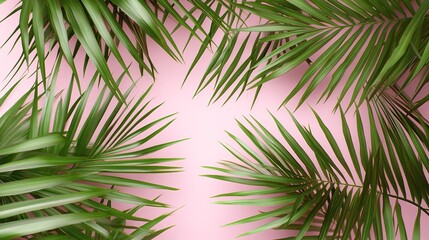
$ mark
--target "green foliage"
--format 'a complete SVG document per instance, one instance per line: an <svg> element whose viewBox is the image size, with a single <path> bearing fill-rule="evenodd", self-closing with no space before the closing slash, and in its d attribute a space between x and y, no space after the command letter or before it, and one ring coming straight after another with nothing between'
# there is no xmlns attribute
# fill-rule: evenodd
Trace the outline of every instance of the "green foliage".
<svg viewBox="0 0 429 240"><path fill-rule="evenodd" d="M356 111L356 133L350 130L350 122L346 119L345 114L341 112L343 136L348 152L340 149L339 140L335 138L319 116L314 114L326 139L321 139L308 128L299 124L292 114L290 115L306 144L305 146L295 139L280 121L273 117L283 139L279 139L255 119L246 119L248 127L239 122L240 127L253 145L250 146L230 133L231 138L240 146L241 151L225 146L240 162L224 161L221 167L207 167L222 172L222 175L207 175L212 178L256 187L258 189L221 194L216 197L228 197L241 198L217 202L223 204L261 206L272 206L271 210L228 224L233 225L271 219L270 222L243 234L243 236L274 228L278 229L297 230L293 239L404 239L412 231L415 239L420 235L419 224L421 214L429 215L429 184L426 176L429 172L427 124L421 125L410 118L404 119L404 114L397 114L397 109L391 110L386 103L377 102L368 107L368 119L362 119L360 111ZM418 212L414 231L405 227L401 209L405 205L415 207ZM326 140L334 157L319 143ZM369 121L369 128L364 127L364 121ZM344 159L351 159L352 167ZM353 136L358 136L357 143Z"/></svg>
<svg viewBox="0 0 429 240"><path fill-rule="evenodd" d="M129 106L115 99L113 94L104 86L93 104L89 103L89 96L95 92L91 86L75 101L72 96L73 86L72 80L66 94L55 95L55 86L57 72L54 72L48 90L39 94L40 83L37 83L8 109L0 118L0 239L10 239L21 237L30 237L36 239L55 239L55 235L62 239L152 239L167 229L153 230L154 226L170 214L166 214L154 219L147 219L135 216L136 211L144 207L169 207L155 199L147 199L137 195L121 192L120 187L142 188L152 188L166 190L175 190L175 188L134 179L130 174L167 173L179 171L177 167L163 164L181 159L144 157L145 155L156 152L179 141L148 146L150 140L155 137L170 124L172 115L149 121L148 117L161 105L150 107L149 102L144 101L149 89L134 102L128 100ZM129 209L122 211L116 209L113 204L122 203L134 206ZM2 106L14 89L13 88L0 99ZM136 228L126 222L137 221L141 226ZM123 94L127 100L134 85ZM114 83L120 85L123 75ZM92 80L98 78L97 73Z"/></svg>
<svg viewBox="0 0 429 240"><path fill-rule="evenodd" d="M216 85L212 100L216 101L223 97L228 101L234 94L240 95L246 89L257 89L256 96L264 83L277 78L305 63L309 64L305 72L297 83L286 80L295 87L291 92L285 92L284 105L295 96L300 99L297 107L301 106L316 89L321 92L320 99L328 99L336 89L339 93L338 102L342 102L347 94L351 96L348 107L356 103L362 104L365 99L370 99L393 87L405 88L411 83L417 85L414 96L420 93L428 78L429 48L429 20L428 15L429 1L401 1L397 0L381 1L318 1L293 0L289 1L232 1L227 1L231 6L228 10L225 22L231 29L220 42L197 91L198 93L211 84ZM245 20L252 19L256 26L247 26ZM420 105L427 101L427 97L418 104ZM260 19L258 25L256 18Z"/></svg>
<svg viewBox="0 0 429 240"><path fill-rule="evenodd" d="M176 61L182 61L181 50L173 35L179 28L188 31L189 37L184 47L194 38L202 43L184 80L186 81L207 49L216 49L196 91L196 95L212 84L214 88L211 103L224 98L225 102L249 89L256 89L255 100L264 84L285 74L303 64L308 64L306 71L280 105L286 105L292 98L299 97L298 108L313 94L320 91L320 100L327 100L338 92L338 103L333 107L340 110L346 153L319 116L314 113L332 153L327 152L313 133L290 115L308 147L303 147L278 120L274 120L283 139L279 139L255 119L239 125L252 143L252 147L230 133L232 138L246 154L227 148L241 163L226 161L221 168L209 167L225 175L208 175L212 178L259 187L255 190L222 194L221 197L241 197L219 203L275 207L271 210L234 222L240 224L275 218L270 222L244 234L251 234L273 228L296 230L296 239L406 239L410 236L419 240L421 215L429 215L428 171L429 123L417 110L429 100L426 87L429 76L429 1L370 0L311 0L272 0L242 1L190 0L186 2L175 0L144 1L134 0L22 0L7 17L19 13L19 24L6 42L14 40L13 46L21 42L23 52L9 75L13 86L0 100L0 107L8 99L21 79L15 79L20 69L36 69L36 82L32 89L19 98L0 118L0 239L22 237L40 239L153 239L169 228L153 231L154 226L170 214L165 214L152 220L134 216L143 206L168 207L156 199L148 199L118 191L115 186L174 190L174 188L137 180L125 174L174 172L179 169L163 164L180 159L142 157L179 142L175 141L147 147L148 142L170 125L172 115L145 123L159 105L152 108L144 101L149 89L134 101L128 101L134 85L124 92L118 88L124 75L132 78L124 59L131 56L143 73L153 78L156 72L147 43L152 42ZM55 85L60 67L65 60L73 73L67 91L56 94ZM81 89L81 75L77 62L80 51L84 53L82 74L91 62L97 70L87 89ZM417 208L414 229L408 229L401 210L405 203ZM358 106L356 113L356 132L352 132L341 105L348 110L354 105ZM123 76L115 80L109 67L113 58L124 70ZM94 104L88 100L98 79L105 83ZM121 212L113 207L114 202L133 204L132 208ZM47 72L49 57L54 58L53 72ZM141 227L132 227L127 220L140 222ZM368 119L362 119L361 111L368 111ZM217 43L213 42L220 32L222 39ZM77 100L72 97L77 90L80 96Z"/></svg>
<svg viewBox="0 0 429 240"><path fill-rule="evenodd" d="M223 162L220 168L209 167L227 175L208 175L213 178L263 188L255 190L227 193L219 196L246 198L219 202L225 204L272 206L271 210L237 221L231 225L271 219L270 222L244 234L246 235L274 228L296 230L296 236L292 239L389 239L413 237L419 239L421 214L429 215L428 202L428 119L418 111L429 99L427 92L429 50L428 19L429 1L338 1L300 0L278 1L239 1L229 0L224 21L230 29L222 38L197 89L197 94L212 84L214 88L211 103L222 99L226 102L235 96L239 97L245 90L256 89L255 100L264 84L285 74L302 65L308 65L297 83L286 80L293 90L284 93L285 99L281 105L286 105L292 98L299 98L297 109L311 96L318 93L319 101L335 96L338 100L332 107L342 113L344 139L349 153L345 154L339 143L316 113L316 117L334 156L328 153L320 143L320 139L291 116L308 148L303 147L276 118L275 121L283 139L276 139L272 133L255 119L247 121L251 128L238 123L254 146L250 146L233 135L229 134L240 147L242 152L227 148L239 162L229 161ZM418 210L414 229L406 229L400 208L405 204L413 204ZM349 109L356 105L356 133L351 131L342 108ZM368 113L369 117L363 121L360 112ZM201 46L199 54L203 54L205 46ZM358 139L358 144L353 140L356 135Z"/></svg>
<svg viewBox="0 0 429 240"><path fill-rule="evenodd" d="M206 15L207 5L212 5L215 1L190 1L190 6L185 6L179 1L144 1L132 0L120 1L114 0L78 1L36 0L22 0L8 17L16 13L20 15L19 24L10 38L11 39L15 33L19 33L16 42L20 40L23 52L15 68L16 72L24 66L29 66L36 60L44 84L46 85L46 59L49 55L62 56L56 60L61 62L64 58L71 68L78 85L80 86L79 76L75 61L78 52L82 49L85 54L85 58L83 70L85 73L89 60L93 63L105 83L119 100L125 101L123 94L116 83L108 66L109 59L112 55L128 74L128 68L123 57L124 53L119 51L119 46L123 46L125 50L138 64L142 73L146 72L153 77L156 71L151 59L148 46L149 39L155 43L176 61L182 61L180 50L172 36L172 32L181 27L189 31L191 36L203 41L199 35L204 38L208 35L201 25L208 17L217 18L215 14ZM177 22L177 27L168 30L165 23L168 18ZM74 41L74 47L70 47Z"/></svg>

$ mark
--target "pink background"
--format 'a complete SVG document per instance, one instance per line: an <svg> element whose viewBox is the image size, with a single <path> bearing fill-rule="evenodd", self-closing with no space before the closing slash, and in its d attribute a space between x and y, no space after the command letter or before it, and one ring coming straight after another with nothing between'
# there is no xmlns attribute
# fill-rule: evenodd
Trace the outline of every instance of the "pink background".
<svg viewBox="0 0 429 240"><path fill-rule="evenodd" d="M211 92L210 87L193 99L194 92L211 58L210 54L206 54L201 60L185 85L181 89L181 84L198 49L189 47L184 54L185 64L175 62L155 47L151 52L158 72L154 86L148 99L154 98L154 104L165 102L164 106L155 114L154 118L177 112L177 120L152 143L168 141L184 138L191 138L168 149L157 156L182 157L187 159L178 163L185 171L180 173L141 177L158 183L178 187L180 191L162 192L161 201L171 204L172 209L181 208L169 218L163 222L162 226L176 225L175 227L158 237L159 240L230 240L261 223L230 227L221 227L225 224L255 214L263 208L254 207L225 206L212 204L214 195L241 189L239 185L217 181L199 176L213 172L202 168L202 166L215 166L219 160L234 159L218 142L233 143L224 131L226 130L238 136L243 136L235 121L244 120L243 116L254 116L275 133L276 128L267 111L275 114L295 137L303 142L284 108L278 109L279 105L293 86L290 82L296 83L306 67L301 66L282 78L270 82L263 87L255 106L251 109L254 92L247 92L237 101L232 100L222 107L221 102L208 105ZM311 99L293 114L303 125L312 126L313 131L323 137L310 108L314 108L322 118L337 139L343 140L338 114L332 114L332 107L337 97L333 96L326 104L316 104L318 96ZM4 78L18 58L22 50L18 47L9 55L10 44L0 50L0 80ZM3 43L17 25L18 20L16 16L0 25L0 43ZM268 231L262 233L240 238L246 240L276 239L285 237L285 233L278 231ZM415 208L404 205L402 211L411 213L406 216L406 223L413 224ZM12 8L17 1L9 1L1 6L0 17L4 17ZM161 191L140 190L139 194L149 198L157 196ZM140 212L145 216L168 212L164 209L151 209ZM152 81L144 78L136 93L142 93ZM174 35L181 47L185 42L187 35L180 32ZM422 226L424 232L422 239L429 238L429 231ZM112 71L119 74L121 69L112 64ZM288 106L292 111L296 105L296 98ZM353 129L354 117L349 114L350 124ZM64 69L62 77L69 78L68 71ZM428 218L423 218L422 225L429 224ZM192 42L189 46L199 46L197 42ZM322 141L322 145L329 146L326 141Z"/></svg>

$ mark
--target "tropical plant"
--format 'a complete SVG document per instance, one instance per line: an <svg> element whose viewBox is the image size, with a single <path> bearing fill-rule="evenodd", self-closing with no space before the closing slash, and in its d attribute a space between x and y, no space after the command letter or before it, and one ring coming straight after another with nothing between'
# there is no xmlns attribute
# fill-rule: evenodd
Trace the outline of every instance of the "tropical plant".
<svg viewBox="0 0 429 240"><path fill-rule="evenodd" d="M250 128L239 122L240 127L251 142L251 146L233 135L229 134L242 150L235 150L231 147L225 146L240 162L228 161L221 162L222 167L207 167L223 173L220 175L206 175L212 178L256 187L257 189L222 194L216 197L228 197L241 198L217 202L223 204L261 206L271 206L270 210L264 211L256 215L234 222L228 225L242 224L269 219L272 220L242 235L248 235L274 228L278 229L297 230L290 233L293 237L284 239L408 239L411 226L403 218L402 208L414 207L417 213L412 235L414 239L420 239L420 221L421 215L429 216L429 183L427 177L429 172L428 143L429 128L427 124L417 125L411 121L400 119L404 115L391 113L384 105L379 103L369 107L367 119L362 119L360 112L356 112L356 132L351 132L346 115L341 111L343 136L349 152L345 153L340 148L339 140L335 138L320 117L315 113L320 128L324 134L328 147L321 144L322 139L308 128L301 125L294 117L290 115L306 144L305 146L291 134L281 122L273 116L275 122L283 138L279 139L254 118L246 121ZM369 131L365 127L365 120L369 121ZM358 136L357 143L353 136Z"/></svg>
<svg viewBox="0 0 429 240"><path fill-rule="evenodd" d="M133 103L127 101L134 85L124 92L118 87L124 75L133 78L124 59L129 56L138 64L141 74L146 73L153 79L156 73L148 43L152 41L177 61L182 61L181 50L173 35L179 28L186 29L189 35L185 48L193 37L201 42L201 46L191 64L186 81L207 49L214 47L215 51L195 94L214 84L213 102L225 97L225 102L249 89L256 89L255 100L264 84L303 64L308 64L307 69L292 91L285 94L284 105L300 94L299 107L317 90L321 90L320 100L337 95L338 102L333 108L341 110L344 138L353 167L349 166L338 144L320 118L315 115L335 156L331 157L323 148L315 135L292 118L312 153L302 148L279 121L274 119L287 147L256 120L250 121L251 129L239 124L259 153L231 134L233 138L248 155L249 159L228 148L241 163L225 162L223 168L215 168L230 176L209 175L214 178L269 188L225 194L220 196L259 196L253 199L222 202L230 204L278 205L282 207L235 222L244 223L275 217L279 218L246 234L271 228L298 229L297 238L368 238L405 238L409 231L405 225L401 209L404 203L413 204L418 210L413 235L418 236L420 215L428 213L428 121L418 110L429 98L425 90L429 75L429 0L326 1L316 0L259 0L255 1L215 0L162 1L124 0L64 1L21 0L9 16L19 13L19 20L14 33L6 40L22 46L22 55L8 76L15 85L0 100L2 105L22 79L16 78L20 69L36 69L34 86L0 117L0 193L1 237L50 238L88 238L151 239L163 232L150 229L169 214L150 220L133 216L142 206L166 207L163 203L120 192L109 186L172 188L139 181L111 173L144 173L177 171L174 167L156 165L177 159L156 159L139 157L169 146L175 142L140 148L167 126L169 122L142 138L151 127L171 116L139 126L158 106L144 113L149 104L143 104L147 91ZM66 61L73 72L67 93L55 93L58 70ZM356 117L359 155L341 106L346 98L346 110L357 104ZM84 53L83 73L88 72L87 65L92 62L97 72L88 85L83 83L75 62L80 51ZM106 85L93 105L88 98L98 79ZM110 61L115 61L126 71L118 81L109 69ZM119 211L112 207L112 201L132 203L137 206L126 211ZM143 225L131 233L127 220L142 221ZM360 111L368 111L369 130L365 127L360 115ZM53 64L54 72L47 74L48 62ZM219 32L224 35L220 42L213 42ZM74 100L75 85L80 97ZM83 111L91 105L88 117ZM168 24L171 18L176 24Z"/></svg>
<svg viewBox="0 0 429 240"><path fill-rule="evenodd" d="M333 108L340 111L348 154L340 150L338 142L316 113L316 117L334 156L329 155L320 142L320 138L290 115L309 148L301 147L299 143L276 118L275 122L284 139L280 141L264 126L255 119L246 121L251 127L240 126L254 146L250 147L243 141L231 134L232 138L246 154L226 147L240 163L229 161L223 162L221 167L209 167L227 175L207 175L216 179L264 188L255 190L221 194L220 197L251 197L245 199L221 201L222 204L271 206L275 209L235 222L231 225L278 218L242 235L250 234L273 228L297 230L294 239L369 239L407 239L408 231L400 207L410 203L418 209L413 235L419 236L421 214L428 215L428 119L419 112L419 108L429 100L427 89L429 54L429 1L330 1L307 0L269 1L238 1L230 0L229 19L236 19L229 23L230 32L224 36L198 88L197 93L214 84L214 91L211 101L217 101L224 97L226 101L248 89L256 89L255 99L265 83L281 76L303 64L309 64L297 83L291 82L293 90L285 93L285 99L281 105L286 105L293 97L299 97L298 108L313 94L319 94L321 100L335 96L338 100ZM355 104L357 131L352 135L342 107L349 109ZM364 110L370 116L363 122L360 114ZM352 138L357 135L359 143L357 147Z"/></svg>
<svg viewBox="0 0 429 240"><path fill-rule="evenodd" d="M113 94L105 87L99 91L97 98L92 104L89 100L91 94L97 93L92 84L75 100L72 80L65 94L55 92L59 64L57 64L46 90L39 93L42 81L37 81L31 89L20 97L0 118L0 239L90 239L152 239L167 229L154 230L154 226L170 214L165 214L151 220L136 216L136 212L145 207L169 207L156 199L147 199L135 194L122 192L121 187L142 188L152 188L164 190L175 190L175 188L134 179L133 174L170 173L180 169L164 164L179 159L173 158L144 157L179 141L175 141L148 146L151 140L172 123L171 115L149 121L148 119L160 105L152 107L149 102L145 103L148 90L134 101L128 100L133 86L123 93L129 105L115 99ZM0 100L2 106L15 91L16 83ZM131 208L121 211L114 207L119 203L132 204ZM114 83L119 85L124 74ZM91 83L95 82L99 75L95 74ZM140 226L129 224L129 221L137 222Z"/></svg>
<svg viewBox="0 0 429 240"><path fill-rule="evenodd" d="M146 219L135 215L143 207L168 207L156 199L149 199L120 191L120 187L149 188L176 190L174 188L134 179L135 174L164 173L175 172L178 168L162 164L180 159L144 157L171 145L177 141L146 147L149 141L154 138L172 122L171 115L151 121L147 121L160 105L151 108L149 102L144 103L149 89L134 101L130 101L129 96L134 88L134 84L124 93L118 88L124 76L132 78L124 55L128 54L138 63L141 73L146 72L153 78L156 71L151 59L147 42L149 37L175 60L181 61L180 52L171 34L180 27L190 30L189 38L207 35L200 25L207 19L205 11L198 12L199 6L210 2L193 1L191 5L185 7L178 1L51 1L17 1L16 7L5 19L19 13L19 24L6 42L13 41L13 47L21 41L22 53L18 61L9 74L10 78L5 85L12 83L13 87L2 95L1 105L18 92L13 89L25 78L16 78L19 71L24 68L31 74L28 79L36 79L34 86L0 117L1 147L0 179L1 183L0 239L22 238L54 239L153 239L167 229L154 230L154 226L170 214L166 214L153 219ZM56 92L57 77L63 62L67 62L73 72L67 91ZM81 81L82 74L78 71L79 51L84 53L83 73L90 72L86 68L91 61L97 72L88 84ZM111 54L125 71L119 80L115 79L109 67ZM122 211L114 208L119 203L132 204L132 208ZM168 18L178 23L174 29L168 29L164 24ZM106 86L100 91L94 91L93 87L101 79ZM89 96L95 92L100 96L92 104ZM138 222L138 227L128 221ZM73 99L78 92L80 97ZM52 66L53 72L47 72ZM119 51L122 46L126 51Z"/></svg>
<svg viewBox="0 0 429 240"><path fill-rule="evenodd" d="M124 58L125 52L130 55L140 67L141 73L146 72L154 78L156 70L151 59L148 43L149 38L175 60L182 61L181 52L171 34L179 28L183 28L189 31L190 39L194 37L203 42L206 37L210 42L211 38L201 25L209 18L213 18L213 22L221 22L219 15L221 7L216 11L209 7L223 4L212 0L206 1L195 0L189 1L186 6L177 0L145 1L131 0L119 1L115 0L77 1L60 1L56 0L40 1L23 0L18 2L17 6L6 18L19 12L19 25L8 39L8 42L18 32L14 45L20 41L23 51L21 56L15 66L15 73L24 66L29 66L36 60L43 82L46 82L46 59L49 55L62 56L56 60L61 62L64 58L71 68L79 88L80 88L79 73L75 63L75 59L80 49L84 50L85 56L84 73L90 59L97 69L105 83L118 99L125 101L124 96L116 84L108 65L109 58L112 54L130 77ZM170 29L165 25L168 19L176 21L176 26ZM119 51L119 46L124 46L124 51ZM45 51L48 44L50 49ZM74 47L69 46L74 42Z"/></svg>
<svg viewBox="0 0 429 240"><path fill-rule="evenodd" d="M292 91L285 93L284 105L295 96L299 97L298 108L317 89L321 99L328 99L336 89L339 93L337 97L339 104L349 93L350 97L348 107L380 95L391 87L403 89L411 84L414 90L412 99L421 93L425 96L418 101L417 106L424 104L429 98L422 89L428 80L429 46L429 0L419 1L386 0L372 1L342 1L298 0L278 1L274 0L260 1L242 1L228 0L229 6L225 23L230 29L219 44L213 58L198 87L197 93L214 83L215 90L211 101L216 101L224 97L228 100L239 91L239 97L245 89L256 89L256 97L264 83L277 78L307 62L308 67L298 82L288 81L294 87ZM203 53L206 46L202 45L200 52Z"/></svg>

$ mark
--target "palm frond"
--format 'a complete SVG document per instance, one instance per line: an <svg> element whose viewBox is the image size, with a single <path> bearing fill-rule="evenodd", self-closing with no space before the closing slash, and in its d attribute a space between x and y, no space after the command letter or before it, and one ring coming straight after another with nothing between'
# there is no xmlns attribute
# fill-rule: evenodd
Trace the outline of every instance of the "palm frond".
<svg viewBox="0 0 429 240"><path fill-rule="evenodd" d="M208 16L200 9L213 1L191 1L190 5L184 5L178 1L142 1L134 0L118 1L114 0L80 1L59 1L55 0L43 1L35 1L22 0L12 12L20 15L19 24L13 34L19 33L16 42L20 41L23 51L19 61L14 68L16 72L23 67L31 65L37 58L37 63L43 82L46 83L47 75L47 59L49 55L62 56L55 61L61 61L65 59L72 71L78 85L80 86L78 66L76 66L75 59L80 49L84 49L85 57L83 71L85 72L88 62L92 62L106 84L118 99L125 101L123 94L116 84L108 65L108 61L112 56L129 75L125 54L119 50L122 45L126 53L130 55L140 68L141 72L146 72L153 77L156 71L151 59L148 44L149 38L175 60L182 61L181 53L171 34L178 28L184 28L190 32L190 38L194 37L203 42L207 35L202 25L206 18L217 19L215 14ZM168 19L177 22L177 26L170 30L165 23ZM74 47L70 46L75 42Z"/></svg>
<svg viewBox="0 0 429 240"><path fill-rule="evenodd" d="M271 219L270 222L243 234L248 235L271 229L298 230L292 239L392 239L409 236L412 231L404 223L401 207L407 204L416 208L418 213L416 222L420 221L420 214L429 215L429 189L427 161L427 133L422 129L417 133L407 121L400 123L399 115L392 114L375 103L368 109L368 119L363 119L359 111L355 112L357 131L352 133L346 115L341 112L343 134L347 149L347 153L339 147L339 142L332 134L320 117L315 113L316 118L329 146L331 154L320 143L321 139L309 129L299 124L292 114L291 117L307 146L302 146L280 122L273 116L282 140L278 138L255 119L246 119L248 127L239 122L240 127L251 142L252 146L230 134L233 139L240 147L241 151L226 147L240 162L222 161L222 167L209 167L224 174L206 175L212 178L256 187L258 189L221 194L217 197L232 197L241 199L221 201L217 203L259 206L270 206L272 210L268 210L230 224L234 225ZM364 128L364 121L369 121L369 128ZM387 117L393 122L378 120ZM357 135L357 141L352 137Z"/></svg>
<svg viewBox="0 0 429 240"><path fill-rule="evenodd" d="M53 74L48 89L38 95L39 81L0 117L0 208L0 239L10 239L20 237L30 237L50 239L51 235L67 236L72 239L151 239L167 229L156 230L152 228L170 214L153 219L145 219L134 214L143 207L169 207L165 203L120 191L120 187L143 188L153 188L167 190L175 190L175 188L135 179L128 174L162 173L177 172L179 168L164 164L181 159L145 157L144 155L158 151L179 141L175 141L149 146L148 140L154 138L170 124L172 115L149 121L148 118L159 106L152 107L144 101L149 89L133 103L128 105L114 98L114 94L104 87L93 104L87 99L95 92L92 85L77 99L73 100L73 80L66 94L55 95L55 87L57 74ZM120 202L135 206L123 211L115 209L111 204ZM14 89L12 87L0 101L2 105ZM127 221L138 221L141 227L133 227ZM128 100L133 86L124 93L124 97ZM125 73L114 83L119 85ZM85 115L85 109L89 109L89 113ZM96 74L93 80L100 76ZM110 106L113 110L107 111Z"/></svg>
<svg viewBox="0 0 429 240"><path fill-rule="evenodd" d="M243 19L260 17L260 25L250 26L230 24L232 30L225 35L197 91L198 92L214 81L215 89L212 100L224 97L228 100L240 87L246 89L256 88L258 93L263 84L281 76L302 64L309 63L308 68L290 93L286 93L283 105L299 94L298 108L305 100L324 82L328 83L320 95L320 99L328 99L336 89L341 90L338 99L340 103L347 95L350 95L349 108L354 102L361 103L366 99L370 99L396 84L400 84L403 89L411 82L417 82L420 87L427 83L429 50L428 17L429 1L420 1L415 6L409 1L388 0L382 3L378 1L294 1L228 1L232 6L229 16L239 13ZM244 35L245 40L237 41L237 36ZM249 55L243 54L244 49L251 49ZM417 87L415 92L416 96L421 88Z"/></svg>

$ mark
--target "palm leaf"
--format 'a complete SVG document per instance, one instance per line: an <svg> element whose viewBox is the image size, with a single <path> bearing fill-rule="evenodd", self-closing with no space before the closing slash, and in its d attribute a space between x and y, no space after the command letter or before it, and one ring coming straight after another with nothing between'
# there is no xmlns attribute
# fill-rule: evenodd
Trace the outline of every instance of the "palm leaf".
<svg viewBox="0 0 429 240"><path fill-rule="evenodd" d="M47 73L46 59L49 55L62 56L55 61L61 62L64 58L70 67L80 89L79 72L75 62L78 51L82 48L86 55L83 68L85 72L89 60L93 63L102 78L118 100L125 101L123 94L120 90L107 64L111 55L129 75L128 68L125 62L125 54L119 51L119 47L123 46L128 54L137 62L140 70L154 77L155 71L147 43L149 38L174 59L178 61L182 60L181 53L171 34L180 26L190 32L190 37L194 37L203 42L207 35L201 24L206 18L217 19L216 15L207 16L204 11L197 13L202 7L206 7L212 1L191 1L191 6L185 6L178 1L139 1L135 0L119 1L112 0L82 1L60 1L54 0L33 2L35 1L22 0L11 13L20 15L19 25L17 29L12 35L19 33L16 40L21 42L23 52L13 71L18 72L22 67L29 66L37 59L38 70L46 89ZM177 22L178 27L171 29L167 28L165 23L168 19ZM71 47L70 41L76 40L75 46ZM48 44L50 49L45 51Z"/></svg>
<svg viewBox="0 0 429 240"><path fill-rule="evenodd" d="M271 209L235 222L229 225L243 224L265 220L271 221L241 235L243 236L271 229L296 230L293 239L363 239L374 238L389 239L409 236L412 231L417 236L421 235L417 224L414 230L405 225L400 206L411 205L419 210L418 221L421 213L429 215L428 189L429 185L426 176L428 172L426 156L427 148L422 139L429 139L421 130L417 132L412 129L418 125L404 119L404 115L388 111L387 105L375 103L368 108L369 129L360 128L363 120L358 110L356 116L358 134L352 134L345 114L341 111L342 124L344 139L348 148L348 154L339 148L339 140L334 138L320 117L315 114L328 146L318 144L322 140L309 129L299 124L292 114L291 117L305 142L305 147L301 145L277 119L273 117L283 139L278 138L255 119L246 119L248 127L241 123L239 125L252 144L251 146L231 135L242 151L226 147L240 162L222 161L222 167L206 167L216 171L220 171L223 175L214 174L206 176L216 179L255 187L258 189L221 194L217 197L241 198L225 200L217 203L257 206L269 206ZM326 147L330 147L333 157L325 151ZM352 159L353 169L345 159ZM353 135L359 135L358 141L352 138ZM355 152L355 148L360 148L360 153Z"/></svg>
<svg viewBox="0 0 429 240"><path fill-rule="evenodd" d="M401 89L413 85L415 97L421 92L421 86L426 84L428 77L428 25L427 11L429 7L429 1L420 1L414 6L408 1L389 0L382 3L378 1L364 1L363 3L354 1L311 1L294 0L285 2L279 1L228 1L231 5L226 14L225 19L234 19L236 15L240 19L261 19L259 25L247 26L239 22L225 20L231 29L222 40L202 80L197 92L201 91L210 83L215 85L215 91L212 98L217 100L223 97L228 101L240 89L257 89L256 96L264 83L277 78L306 62L310 65L297 83L291 83L295 86L291 92L285 94L283 105L299 94L298 107L302 105L308 98L322 83L326 83L319 99L328 99L335 90L339 91L338 103L344 100L346 96L351 96L347 107L378 95L398 83ZM250 49L247 54L242 55L243 49ZM245 40L237 41L238 36ZM411 81L417 84L410 85ZM241 60L238 64L235 60Z"/></svg>
<svg viewBox="0 0 429 240"><path fill-rule="evenodd" d="M0 238L5 239L30 236L40 238L52 235L64 235L76 239L86 239L90 236L94 236L98 239L132 239L134 235L125 230L132 228L146 233L144 240L160 234L167 229L154 230L155 225L169 215L153 219L146 219L135 215L136 211L144 206L159 207L167 207L165 203L122 192L118 187L149 188L175 190L175 188L133 179L130 173L165 173L179 171L177 167L163 165L179 158L146 158L141 154L129 154L135 152L155 152L169 146L177 141L152 146L148 145L148 140L154 138L171 123L171 115L148 122L148 118L159 106L150 109L148 104L144 103L148 90L134 102L128 100L129 105L115 99L114 94L104 87L93 104L88 101L88 96L96 91L92 85L75 101L72 97L72 80L67 94L56 95L55 83L57 75L55 71L46 92L37 84L25 94L0 117L0 179L2 183L0 187ZM122 202L134 205L133 209L121 211L112 207L112 202ZM125 221L137 221L142 227L132 227ZM2 105L14 89L13 88L1 98ZM133 86L123 94L128 98L132 91ZM119 86L124 74L114 83ZM114 110L110 113L107 109L113 106ZM36 89L42 90L42 94L38 95ZM85 115L85 109L89 109L89 114ZM40 108L38 102L44 101ZM94 80L100 75L96 74Z"/></svg>

